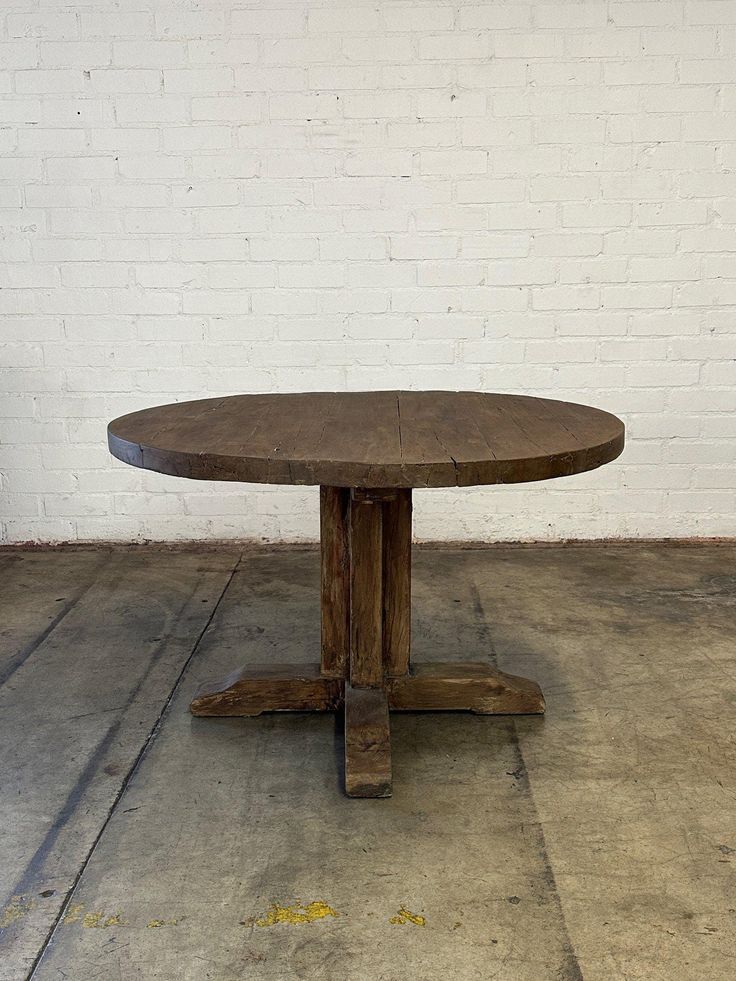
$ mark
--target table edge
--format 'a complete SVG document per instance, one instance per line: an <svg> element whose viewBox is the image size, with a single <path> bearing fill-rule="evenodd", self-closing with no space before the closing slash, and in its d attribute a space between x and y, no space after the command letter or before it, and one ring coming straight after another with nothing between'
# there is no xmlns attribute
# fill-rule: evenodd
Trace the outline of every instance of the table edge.
<svg viewBox="0 0 736 981"><path fill-rule="evenodd" d="M129 465L153 472L190 479L279 485L396 488L427 488L484 486L542 481L594 470L616 459L623 451L625 444L625 426L618 417L605 413L620 424L620 431L610 439L578 450L516 459L465 461L451 463L385 464L375 465L352 461L323 461L272 459L257 457L200 454L149 447L125 439L112 431L115 420L108 425L108 448L113 457Z"/></svg>

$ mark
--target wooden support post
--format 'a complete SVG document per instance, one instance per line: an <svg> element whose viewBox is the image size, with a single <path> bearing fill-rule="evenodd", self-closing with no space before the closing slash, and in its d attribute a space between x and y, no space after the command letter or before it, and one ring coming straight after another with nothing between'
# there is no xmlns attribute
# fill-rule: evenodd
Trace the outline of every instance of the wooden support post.
<svg viewBox="0 0 736 981"><path fill-rule="evenodd" d="M365 797L389 796L391 792L390 730L387 697L384 687L383 638L383 521L386 493L360 489L351 492L350 515L350 556L351 578L350 601L350 675L345 687L345 785L348 796Z"/></svg>
<svg viewBox="0 0 736 981"><path fill-rule="evenodd" d="M391 764L389 710L467 710L481 714L535 714L544 712L544 698L536 682L504 673L482 662L434 663L410 667L411 615L411 489L388 488L320 487L321 559L321 661L319 665L261 664L236 671L220 681L203 685L191 703L191 713L201 716L253 716L272 711L331 711L345 705L345 790L350 797L385 797L391 794Z"/></svg>
<svg viewBox="0 0 736 981"><path fill-rule="evenodd" d="M409 672L411 632L411 577L412 497L411 489L397 489L394 500L387 500L383 505L383 663L385 674L391 677L405 675Z"/></svg>
<svg viewBox="0 0 736 981"><path fill-rule="evenodd" d="M344 678L347 673L350 642L350 571L349 538L350 489L321 486L320 491L321 579L321 668L323 677Z"/></svg>
<svg viewBox="0 0 736 981"><path fill-rule="evenodd" d="M345 690L345 789L349 797L386 797L391 795L391 764L389 718L388 705L385 691L379 688L354 688L347 683Z"/></svg>
<svg viewBox="0 0 736 981"><path fill-rule="evenodd" d="M353 687L379 687L383 680L382 645L382 505L368 498L352 495L350 510L350 554L351 576L350 601L350 682Z"/></svg>

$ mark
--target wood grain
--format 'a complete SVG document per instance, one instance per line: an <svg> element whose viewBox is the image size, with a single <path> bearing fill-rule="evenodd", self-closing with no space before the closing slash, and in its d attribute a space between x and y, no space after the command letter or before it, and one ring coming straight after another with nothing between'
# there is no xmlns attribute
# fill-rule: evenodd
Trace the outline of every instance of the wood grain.
<svg viewBox="0 0 736 981"><path fill-rule="evenodd" d="M582 405L522 396L466 392L391 392L244 395L194 401L143 410L112 421L108 428L109 449L117 458L141 468L198 479L320 485L321 561L321 663L313 666L265 665L237 671L221 682L203 686L190 705L194 715L251 715L280 710L329 710L345 704L346 738L346 789L351 796L382 796L391 792L389 710L469 710L480 714L543 713L545 700L535 682L501 672L481 663L410 665L411 623L411 488L511 483L547 479L594 469L619 456L624 444L624 424L608 412Z"/></svg>
<svg viewBox="0 0 736 981"><path fill-rule="evenodd" d="M411 630L411 572L412 498L410 489L400 489L393 500L386 501L383 505L383 662L385 674L393 676L404 675L409 669Z"/></svg>
<svg viewBox="0 0 736 981"><path fill-rule="evenodd" d="M342 678L346 675L350 643L350 571L349 536L350 492L342 488L320 487L321 584L321 663L323 676Z"/></svg>
<svg viewBox="0 0 736 981"><path fill-rule="evenodd" d="M349 797L386 797L391 795L391 762L389 714L386 693L378 688L355 688L348 684L345 689L345 789Z"/></svg>
<svg viewBox="0 0 736 981"><path fill-rule="evenodd" d="M388 679L386 685L390 709L398 710L469 710L478 714L542 714L545 709L545 701L540 688L534 681L502 672L482 662L462 662L458 663L432 663L414 666L410 675Z"/></svg>
<svg viewBox="0 0 736 981"><path fill-rule="evenodd" d="M443 391L425 392L395 391L242 395L178 403L143 410L120 417L108 425L110 453L129 464L149 470L198 479L366 488L394 488L460 486L541 480L591 470L619 456L624 444L624 424L610 413L584 405L517 395Z"/></svg>
<svg viewBox="0 0 736 981"><path fill-rule="evenodd" d="M382 584L382 504L351 500L350 511L350 554L351 574L350 597L350 680L355 687L379 686L383 680L382 647L383 601Z"/></svg>
<svg viewBox="0 0 736 981"><path fill-rule="evenodd" d="M222 680L206 683L197 692L190 705L191 713L198 716L257 716L264 712L277 711L332 711L342 702L342 681L322 677L319 664L303 665L263 663L236 670Z"/></svg>

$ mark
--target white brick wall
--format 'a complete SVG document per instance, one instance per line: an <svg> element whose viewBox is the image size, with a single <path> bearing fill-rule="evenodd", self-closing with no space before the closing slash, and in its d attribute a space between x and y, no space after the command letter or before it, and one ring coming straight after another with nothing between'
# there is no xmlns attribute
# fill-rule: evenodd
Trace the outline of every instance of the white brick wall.
<svg viewBox="0 0 736 981"><path fill-rule="evenodd" d="M135 0L114 7L102 0L4 0L0 9L0 302L2 347L0 520L5 541L239 537L302 539L317 536L316 490L191 483L134 470L109 460L104 423L122 412L164 401L242 391L390 387L510 390L589 402L624 416L630 433L622 460L598 472L544 485L417 493L415 530L422 539L736 535L736 0L587 0L567 3L340 0L175 3Z"/></svg>

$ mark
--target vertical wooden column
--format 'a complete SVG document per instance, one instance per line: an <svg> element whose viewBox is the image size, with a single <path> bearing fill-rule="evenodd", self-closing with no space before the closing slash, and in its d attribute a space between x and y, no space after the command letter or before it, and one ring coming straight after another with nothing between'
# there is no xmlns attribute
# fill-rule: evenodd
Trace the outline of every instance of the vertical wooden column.
<svg viewBox="0 0 736 981"><path fill-rule="evenodd" d="M354 797L382 797L391 795L391 764L388 702L384 682L383 645L383 523L385 492L352 489L350 505L350 659L349 678L345 683L345 784L347 795Z"/></svg>
<svg viewBox="0 0 736 981"><path fill-rule="evenodd" d="M383 571L382 551L383 529L382 499L362 490L352 490L351 494L350 517L350 560L351 574L350 597L350 681L355 688L380 687L383 679L382 653L383 601L382 589Z"/></svg>
<svg viewBox="0 0 736 981"><path fill-rule="evenodd" d="M347 674L350 643L350 575L349 534L350 489L321 486L320 491L321 581L321 675L328 678L344 678Z"/></svg>
<svg viewBox="0 0 736 981"><path fill-rule="evenodd" d="M399 677L409 672L411 632L411 571L412 497L411 489L396 489L394 498L386 501L383 506L383 660L385 674L390 677Z"/></svg>

